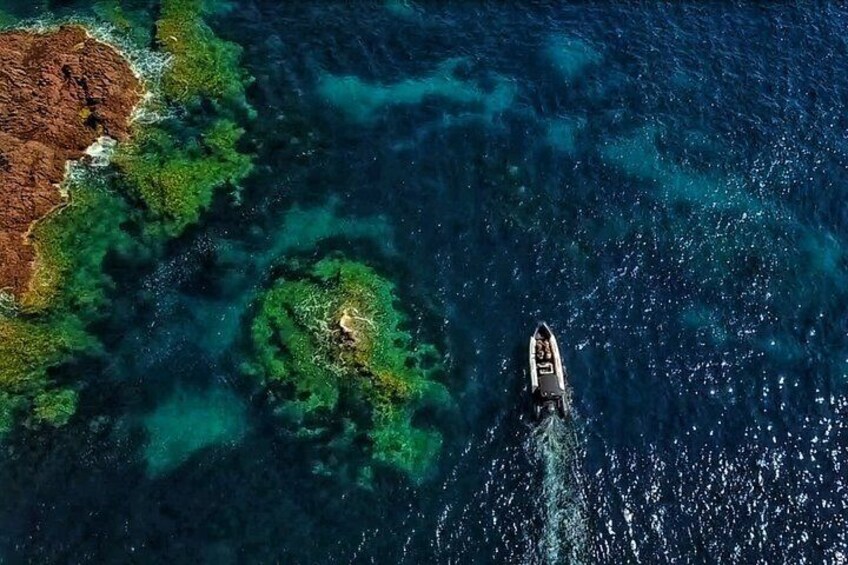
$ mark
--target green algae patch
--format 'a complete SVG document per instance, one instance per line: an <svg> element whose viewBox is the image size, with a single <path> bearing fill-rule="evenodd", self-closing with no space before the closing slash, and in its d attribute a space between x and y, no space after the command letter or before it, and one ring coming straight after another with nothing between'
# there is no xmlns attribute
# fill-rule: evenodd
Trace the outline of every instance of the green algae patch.
<svg viewBox="0 0 848 565"><path fill-rule="evenodd" d="M95 347L96 343L84 330L77 320L71 317L53 320L32 320L15 317L0 316L0 437L11 431L14 422L21 418L27 419L34 424L64 425L73 413L76 405L76 392L57 387L48 374L50 368L69 359L72 354Z"/></svg>
<svg viewBox="0 0 848 565"><path fill-rule="evenodd" d="M313 266L279 280L260 300L257 314L251 326L251 337L255 358L247 368L281 399L280 412L301 425L333 418L343 410L349 417L363 407L368 416L359 429L372 459L402 471L417 483L426 476L441 449L442 437L436 430L414 426L415 413L425 406L450 405L450 396L444 386L432 378L441 370L438 352L430 345L416 343L403 327L405 316L397 309L394 285L365 264L342 259L324 259Z"/></svg>
<svg viewBox="0 0 848 565"><path fill-rule="evenodd" d="M33 404L33 410L36 421L57 427L64 426L75 413L78 400L78 396L77 392L71 389L59 389L57 390L45 391L35 396Z"/></svg>
<svg viewBox="0 0 848 565"><path fill-rule="evenodd" d="M388 255L394 254L393 243L393 230L384 216L355 216L346 214L339 199L332 197L320 205L303 207L296 204L287 210L280 220L274 222L265 233L265 244L261 250L253 246L236 245L219 247L219 256L222 263L232 268L247 269L255 273L266 273L279 258L307 251L330 239L339 238L372 242ZM210 352L219 352L228 348L240 331L240 321L253 299L248 292L244 292L236 299L221 303L216 308L208 307L194 314L206 321L206 327L215 329L196 336L197 342Z"/></svg>
<svg viewBox="0 0 848 565"><path fill-rule="evenodd" d="M16 23L17 19L11 14L0 9L0 29L4 29L10 27Z"/></svg>
<svg viewBox="0 0 848 565"><path fill-rule="evenodd" d="M0 389L11 394L25 394L38 392L48 384L46 369L64 359L68 352L82 349L92 343L82 328L71 319L41 322L12 317L0 317Z"/></svg>
<svg viewBox="0 0 848 565"><path fill-rule="evenodd" d="M161 48L172 56L172 63L163 80L163 87L168 97L181 103L193 102L202 97L240 102L244 101L244 85L248 79L240 64L242 49L237 44L223 40L217 36L203 19L203 0L162 0L160 18L156 25L156 39Z"/></svg>
<svg viewBox="0 0 848 565"><path fill-rule="evenodd" d="M436 431L420 429L413 426L409 414L398 411L380 415L373 430L370 435L374 443L373 448L373 455L376 460L402 470L415 479L423 477L442 448L442 436Z"/></svg>
<svg viewBox="0 0 848 565"><path fill-rule="evenodd" d="M148 438L144 454L150 476L157 476L175 469L199 451L216 446L235 446L247 432L248 427L246 407L239 397L230 390L215 388L202 392L178 388L169 398L144 417L143 422Z"/></svg>
<svg viewBox="0 0 848 565"><path fill-rule="evenodd" d="M118 0L98 0L91 5L91 9L97 18L109 23L118 33L132 41L133 45L144 49L153 42L154 30L153 9L141 3Z"/></svg>
<svg viewBox="0 0 848 565"><path fill-rule="evenodd" d="M26 409L26 401L22 397L5 392L0 389L0 439L8 434L13 428L18 419L18 415Z"/></svg>
<svg viewBox="0 0 848 565"><path fill-rule="evenodd" d="M138 139L122 146L115 157L115 163L122 172L130 190L142 201L168 237L179 235L186 227L197 222L202 212L208 208L217 189L226 185L237 185L252 169L252 157L238 152L236 146L244 131L230 120L222 119L212 124L205 132L195 138L179 141L163 129L151 128L141 133Z"/></svg>
<svg viewBox="0 0 848 565"><path fill-rule="evenodd" d="M155 26L156 45L170 58L161 80L161 95L167 105L181 107L175 117L154 125L143 125L134 131L133 139L120 145L113 162L121 173L125 189L150 212L144 230L166 239L180 235L187 227L198 222L203 212L209 207L216 192L223 187L237 185L252 170L252 156L238 152L237 146L245 131L232 119L238 114L253 115L246 100L244 89L250 78L240 65L241 47L218 37L204 20L209 5L199 0L162 0ZM201 107L200 101L210 102L211 110Z"/></svg>
<svg viewBox="0 0 848 565"><path fill-rule="evenodd" d="M69 202L35 225L31 237L37 251L37 260L30 288L20 301L22 309L31 313L44 312L48 310L74 312L77 317L92 317L106 303L105 292L112 284L102 271L102 264L108 252L114 250L128 250L132 245L131 239L122 229L122 224L130 219L131 212L125 200L108 190L103 180L90 173L83 173L65 183Z"/></svg>

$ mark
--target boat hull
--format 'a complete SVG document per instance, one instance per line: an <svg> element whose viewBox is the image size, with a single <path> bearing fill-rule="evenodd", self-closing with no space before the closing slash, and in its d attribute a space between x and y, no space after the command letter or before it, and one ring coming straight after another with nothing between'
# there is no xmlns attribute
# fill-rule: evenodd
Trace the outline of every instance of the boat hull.
<svg viewBox="0 0 848 565"><path fill-rule="evenodd" d="M530 338L529 349L530 391L536 418L540 419L548 415L556 414L564 418L569 410L568 393L566 385L566 376L557 341L547 324L541 323Z"/></svg>

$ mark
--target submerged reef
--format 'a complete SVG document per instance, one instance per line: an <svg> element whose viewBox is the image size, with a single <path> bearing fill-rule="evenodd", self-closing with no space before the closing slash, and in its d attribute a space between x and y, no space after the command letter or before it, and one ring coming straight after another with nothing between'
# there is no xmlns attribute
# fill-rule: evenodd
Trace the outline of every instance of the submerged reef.
<svg viewBox="0 0 848 565"><path fill-rule="evenodd" d="M0 197L0 439L17 423L63 425L73 416L82 378L60 385L51 374L53 368L81 354L97 354L100 344L87 328L105 313L111 281L103 267L106 256L150 258L166 239L177 236L198 220L219 188L236 184L251 171L251 157L235 149L243 133L237 121L252 114L244 99L245 76L238 63L239 48L218 38L204 21L200 1L161 0L156 22L147 10L123 10L121 2L96 3L93 16L111 22L110 32L89 27L97 23L5 31L0 49L0 177L5 185ZM137 65L138 59L164 59L149 50L153 37L169 63L164 71L158 65ZM167 42L172 36L193 43L184 49ZM180 78L194 66L202 66L204 75ZM185 28L186 36L176 34L174 21ZM197 53L218 53L207 58Z"/></svg>
<svg viewBox="0 0 848 565"><path fill-rule="evenodd" d="M397 308L393 284L363 263L328 257L309 268L284 277L262 296L251 330L254 358L246 369L258 377L280 401L280 413L298 424L326 423L326 419L341 416L355 418L362 409L368 416L359 419L357 432L373 460L399 470L418 483L426 476L441 448L442 436L438 431L413 425L413 417L421 408L451 405L450 395L442 384L432 379L441 369L440 357L434 346L415 343L409 333L402 328L405 318Z"/></svg>
<svg viewBox="0 0 848 565"><path fill-rule="evenodd" d="M246 407L238 396L227 389L214 387L205 391L196 391L183 388L176 389L169 399L144 416L143 424L149 438L144 451L148 472L152 477L164 474L179 466L201 450L215 446L235 446L247 432L248 427Z"/></svg>
<svg viewBox="0 0 848 565"><path fill-rule="evenodd" d="M491 78L494 84L489 88L484 88L478 81L462 78L462 70L470 64L466 58L451 58L444 61L430 74L389 84L370 83L355 75L345 75L341 76L325 73L320 79L317 86L317 94L329 104L355 122L365 125L376 123L387 107L420 105L430 98L442 98L468 110L475 110L469 114L479 116L489 121L510 107L516 95L516 87L503 77L496 75Z"/></svg>
<svg viewBox="0 0 848 565"><path fill-rule="evenodd" d="M666 254L688 269L680 278L682 292L689 293L692 305L678 315L682 326L699 338L727 349L751 350L793 370L804 371L810 358L802 352L818 346L830 352L815 359L815 371L844 375L846 353L843 345L834 343L826 333L804 328L819 318L824 308L840 308L846 299L848 264L845 246L834 233L813 225L773 197L775 187L787 182L779 166L752 172L751 178L722 173L711 167L698 169L691 164L691 151L686 162L669 150L678 144L668 142L676 134L661 125L646 125L605 144L600 154L606 164L640 183L631 185L668 215L663 226L674 236L669 239ZM633 237L633 224L622 224L611 232L610 238ZM806 286L816 292L798 292L796 284L798 272L804 273ZM785 304L792 304L795 312L778 315Z"/></svg>
<svg viewBox="0 0 848 565"><path fill-rule="evenodd" d="M561 34L553 34L547 38L545 53L549 60L560 76L567 83L571 83L580 77L587 68L597 65L602 61L603 57L593 46L580 38Z"/></svg>

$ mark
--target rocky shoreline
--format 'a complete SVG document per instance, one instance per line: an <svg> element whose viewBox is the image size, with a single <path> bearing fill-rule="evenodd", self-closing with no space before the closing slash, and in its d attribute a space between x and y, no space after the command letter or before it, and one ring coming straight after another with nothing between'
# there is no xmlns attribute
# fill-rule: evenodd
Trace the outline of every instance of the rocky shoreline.
<svg viewBox="0 0 848 565"><path fill-rule="evenodd" d="M114 47L92 38L82 26L63 26L43 33L26 30L15 30L0 33L0 186L0 289L19 299L24 296L32 283L37 254L29 236L33 225L66 202L59 187L65 176L67 162L84 158L86 149L104 135L119 141L128 138L130 118L136 105L142 100L144 88L127 61Z"/></svg>

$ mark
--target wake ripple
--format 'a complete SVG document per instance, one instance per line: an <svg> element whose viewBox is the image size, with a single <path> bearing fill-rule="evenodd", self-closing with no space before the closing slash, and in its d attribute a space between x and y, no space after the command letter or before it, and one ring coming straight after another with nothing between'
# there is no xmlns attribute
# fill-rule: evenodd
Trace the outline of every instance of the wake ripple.
<svg viewBox="0 0 848 565"><path fill-rule="evenodd" d="M573 417L566 420L551 415L537 427L529 439L529 451L542 468L542 509L544 521L538 549L543 562L550 564L582 564L588 561L587 554L588 540L586 516L587 510L581 467L583 449L577 424Z"/></svg>

